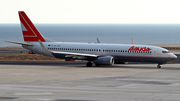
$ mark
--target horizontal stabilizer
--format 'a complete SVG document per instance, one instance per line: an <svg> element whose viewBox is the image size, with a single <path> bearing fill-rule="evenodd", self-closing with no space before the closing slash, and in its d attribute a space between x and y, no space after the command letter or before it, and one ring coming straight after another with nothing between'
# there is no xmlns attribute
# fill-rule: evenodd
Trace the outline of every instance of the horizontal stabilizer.
<svg viewBox="0 0 180 101"><path fill-rule="evenodd" d="M6 42L18 44L30 46L33 46L33 44L24 43L20 42L8 41L6 41Z"/></svg>

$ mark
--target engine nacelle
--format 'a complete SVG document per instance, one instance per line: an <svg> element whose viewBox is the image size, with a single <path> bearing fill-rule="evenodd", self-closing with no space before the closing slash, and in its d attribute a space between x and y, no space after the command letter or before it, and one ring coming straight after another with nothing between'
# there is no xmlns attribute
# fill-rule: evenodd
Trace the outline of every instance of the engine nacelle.
<svg viewBox="0 0 180 101"><path fill-rule="evenodd" d="M98 65L114 65L114 58L110 56L100 56L102 57L97 57L95 61L95 64Z"/></svg>

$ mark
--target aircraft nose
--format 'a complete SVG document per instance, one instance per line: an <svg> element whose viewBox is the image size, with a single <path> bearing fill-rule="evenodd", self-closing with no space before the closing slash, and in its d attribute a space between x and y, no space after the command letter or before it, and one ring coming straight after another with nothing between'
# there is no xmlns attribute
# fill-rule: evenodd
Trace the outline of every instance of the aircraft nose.
<svg viewBox="0 0 180 101"><path fill-rule="evenodd" d="M175 54L171 53L170 58L177 59L177 56Z"/></svg>

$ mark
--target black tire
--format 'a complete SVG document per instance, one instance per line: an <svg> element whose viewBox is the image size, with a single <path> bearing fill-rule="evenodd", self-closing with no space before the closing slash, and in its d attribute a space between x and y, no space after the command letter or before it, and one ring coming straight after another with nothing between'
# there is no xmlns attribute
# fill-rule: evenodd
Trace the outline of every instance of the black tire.
<svg viewBox="0 0 180 101"><path fill-rule="evenodd" d="M94 64L98 67L102 65L96 64Z"/></svg>
<svg viewBox="0 0 180 101"><path fill-rule="evenodd" d="M92 67L92 63L91 62L87 62L86 65L88 67Z"/></svg>

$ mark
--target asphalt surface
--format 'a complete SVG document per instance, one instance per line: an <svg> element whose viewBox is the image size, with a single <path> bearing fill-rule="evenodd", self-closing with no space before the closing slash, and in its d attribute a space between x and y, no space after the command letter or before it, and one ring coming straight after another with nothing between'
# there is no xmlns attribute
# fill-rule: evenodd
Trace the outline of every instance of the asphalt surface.
<svg viewBox="0 0 180 101"><path fill-rule="evenodd" d="M0 101L180 101L180 64L175 64L180 62L180 55L177 53L178 59L172 61L165 65L164 64L160 70L156 68L157 64L137 63L130 62L127 64L121 64L112 66L96 67L85 67L86 61L75 61L77 62L69 61L0 61ZM7 54L17 54L21 53L21 49L20 51L2 51L0 52L2 55Z"/></svg>
<svg viewBox="0 0 180 101"><path fill-rule="evenodd" d="M59 64L51 62L19 62L14 63L6 61L4 64L0 63L0 101L180 101L180 64L169 64L163 65L161 69L157 69L155 64L127 64L117 65L110 67L85 67L85 62L59 62Z"/></svg>
<svg viewBox="0 0 180 101"><path fill-rule="evenodd" d="M73 65L86 66L86 62L88 61L0 61L0 64L9 65L41 65L48 66L46 65L51 66L66 66Z"/></svg>

